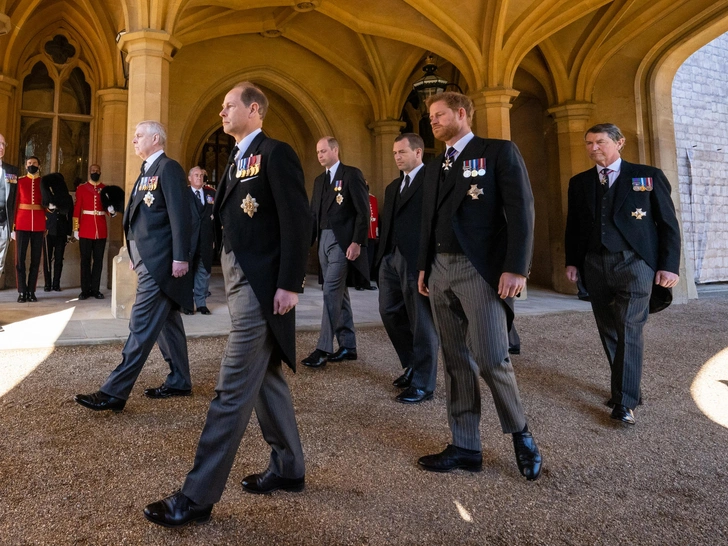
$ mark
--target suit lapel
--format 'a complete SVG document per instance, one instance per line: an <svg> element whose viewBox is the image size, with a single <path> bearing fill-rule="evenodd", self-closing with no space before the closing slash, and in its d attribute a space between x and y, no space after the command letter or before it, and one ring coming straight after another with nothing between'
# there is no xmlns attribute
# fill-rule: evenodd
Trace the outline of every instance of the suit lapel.
<svg viewBox="0 0 728 546"><path fill-rule="evenodd" d="M587 205L592 217L595 218L596 214L596 196L597 188L600 183L598 174L596 168L592 168L588 173L588 179L584 187L584 192Z"/></svg>
<svg viewBox="0 0 728 546"><path fill-rule="evenodd" d="M146 171L144 177L148 178L157 174L161 160L167 156L163 152ZM136 194L132 198L131 208L130 219L132 218L134 213L144 198L145 192L137 190ZM143 177L140 175L135 184L135 189L139 181L139 179Z"/></svg>
<svg viewBox="0 0 728 546"><path fill-rule="evenodd" d="M322 206L327 212L334 202L336 197L336 193L343 193L343 182L341 192L332 191L336 180L343 180L345 175L345 171L346 167L341 163L340 163L335 174L335 176L331 181L331 188L324 188L324 202Z"/></svg>
<svg viewBox="0 0 728 546"><path fill-rule="evenodd" d="M632 171L631 164L623 160L622 161L620 169L620 173L614 184L614 190L616 191L614 199L614 212L616 213L624 203L631 189L631 173Z"/></svg>
<svg viewBox="0 0 728 546"><path fill-rule="evenodd" d="M416 192L419 187L423 184L425 168L422 166L417 174L410 184L398 197L398 202L397 211L403 207L411 198Z"/></svg>
<svg viewBox="0 0 728 546"><path fill-rule="evenodd" d="M226 181L225 188L225 193L222 200L224 202L229 196L237 185L239 179L235 176L229 177L231 170L228 165L234 160L231 155L225 174ZM253 140L248 147L242 154L238 155L239 158L251 156L256 154L261 143L268 137L261 131ZM234 172L238 167L237 166L232 169Z"/></svg>

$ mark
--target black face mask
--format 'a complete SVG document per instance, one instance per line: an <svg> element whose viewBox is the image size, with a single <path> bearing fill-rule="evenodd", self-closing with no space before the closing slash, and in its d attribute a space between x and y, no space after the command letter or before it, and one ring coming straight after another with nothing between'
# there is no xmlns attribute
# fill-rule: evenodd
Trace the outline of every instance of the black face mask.
<svg viewBox="0 0 728 546"><path fill-rule="evenodd" d="M98 182L100 178L100 173L91 173L90 175L90 179L94 182Z"/></svg>
<svg viewBox="0 0 728 546"><path fill-rule="evenodd" d="M27 167L27 171L31 174L35 174L39 171L39 167L35 165L32 165Z"/></svg>

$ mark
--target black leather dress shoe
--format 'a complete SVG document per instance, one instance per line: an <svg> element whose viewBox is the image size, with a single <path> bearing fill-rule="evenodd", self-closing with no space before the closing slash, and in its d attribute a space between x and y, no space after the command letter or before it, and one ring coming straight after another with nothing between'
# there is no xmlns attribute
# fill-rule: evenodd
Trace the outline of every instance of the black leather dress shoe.
<svg viewBox="0 0 728 546"><path fill-rule="evenodd" d="M191 309L189 309L183 308L182 310L185 315L194 315L195 313L195 311Z"/></svg>
<svg viewBox="0 0 728 546"><path fill-rule="evenodd" d="M81 405L91 410L98 411L110 410L118 413L124 409L126 401L122 399L113 397L99 391L88 395L78 394L74 397L74 400Z"/></svg>
<svg viewBox="0 0 728 546"><path fill-rule="evenodd" d="M317 368L325 365L328 359L331 355L330 353L317 349L316 348L309 356L302 360L303 364L309 367Z"/></svg>
<svg viewBox="0 0 728 546"><path fill-rule="evenodd" d="M419 403L433 398L433 393L429 392L410 386L397 396L396 396L395 400L400 403L411 404Z"/></svg>
<svg viewBox="0 0 728 546"><path fill-rule="evenodd" d="M78 297L79 300L85 300L89 297L87 293L85 292L81 292Z"/></svg>
<svg viewBox="0 0 728 546"><path fill-rule="evenodd" d="M339 362L345 360L357 360L357 352L356 348L351 348L341 347L334 353L328 359L329 362Z"/></svg>
<svg viewBox="0 0 728 546"><path fill-rule="evenodd" d="M62 291L60 286L58 285L54 285L52 288L52 290L58 292Z"/></svg>
<svg viewBox="0 0 728 546"><path fill-rule="evenodd" d="M622 405L615 405L613 410L610 416L612 419L617 420L629 425L635 425L635 418L632 410Z"/></svg>
<svg viewBox="0 0 728 546"><path fill-rule="evenodd" d="M213 505L199 505L195 503L180 491L166 498L146 506L144 510L144 516L151 522L169 528L178 528L193 523L200 524L208 522L210 518Z"/></svg>
<svg viewBox="0 0 728 546"><path fill-rule="evenodd" d="M400 388L406 388L410 386L413 374L413 369L410 367L406 367L403 374L393 381L393 386Z"/></svg>
<svg viewBox="0 0 728 546"><path fill-rule="evenodd" d="M482 470L482 453L463 449L453 445L448 445L446 449L440 453L421 457L417 463L425 470L436 472L448 472L455 469L462 469L473 472L478 472Z"/></svg>
<svg viewBox="0 0 728 546"><path fill-rule="evenodd" d="M211 311L205 306L202 306L197 308L197 310L203 315L210 315L211 313Z"/></svg>
<svg viewBox="0 0 728 546"><path fill-rule="evenodd" d="M38 302L35 292L30 292L26 294L26 301L31 302Z"/></svg>
<svg viewBox="0 0 728 546"><path fill-rule="evenodd" d="M530 481L535 480L540 476L542 465L542 458L531 432L526 431L513 434L513 441L517 464L519 469L520 473Z"/></svg>
<svg viewBox="0 0 728 546"><path fill-rule="evenodd" d="M92 296L96 299L105 299L105 298L104 294L99 291L98 291Z"/></svg>
<svg viewBox="0 0 728 546"><path fill-rule="evenodd" d="M155 388L149 388L145 389L144 394L146 396L153 399L161 399L168 398L176 396L191 396L192 392L191 389L177 389L171 388L165 385Z"/></svg>
<svg viewBox="0 0 728 546"><path fill-rule="evenodd" d="M24 293L19 293L17 300L18 303L21 303L26 302L26 294Z"/></svg>
<svg viewBox="0 0 728 546"><path fill-rule="evenodd" d="M281 490L295 492L299 492L303 490L305 485L305 477L295 478L284 478L273 473L270 469L266 469L263 473L250 475L245 478L241 482L244 490L250 493L259 494L270 493L277 490Z"/></svg>
<svg viewBox="0 0 728 546"><path fill-rule="evenodd" d="M47 286L44 286L44 292L50 292L52 289L53 288L49 285L45 285Z"/></svg>
<svg viewBox="0 0 728 546"><path fill-rule="evenodd" d="M512 346L509 346L508 353L514 355L520 355L521 350L520 349L520 345L516 345Z"/></svg>

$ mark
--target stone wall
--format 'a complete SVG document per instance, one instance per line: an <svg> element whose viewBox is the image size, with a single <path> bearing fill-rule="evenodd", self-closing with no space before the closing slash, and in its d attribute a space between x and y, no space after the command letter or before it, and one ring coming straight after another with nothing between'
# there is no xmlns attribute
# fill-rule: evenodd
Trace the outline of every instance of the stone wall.
<svg viewBox="0 0 728 546"><path fill-rule="evenodd" d="M682 210L683 239L685 243L685 258L693 261L696 283L728 281L728 34L724 34L695 53L680 67L673 82L672 95L678 161L679 187Z"/></svg>

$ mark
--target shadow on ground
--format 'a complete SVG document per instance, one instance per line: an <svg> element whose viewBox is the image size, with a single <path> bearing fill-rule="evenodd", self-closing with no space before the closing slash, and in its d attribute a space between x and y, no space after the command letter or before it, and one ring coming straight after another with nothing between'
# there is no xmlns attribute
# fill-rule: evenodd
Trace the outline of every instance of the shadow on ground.
<svg viewBox="0 0 728 546"><path fill-rule="evenodd" d="M442 449L449 440L441 369L435 400L415 407L392 402L396 391L390 384L398 373L395 355L381 328L359 330L359 360L289 375L307 462L306 491L253 497L241 490L239 479L266 466L268 452L254 418L245 436L224 495L209 524L173 531L153 526L141 516L144 505L176 490L190 467L209 401L212 397L225 338L189 340L194 386L192 398L155 401L142 397L142 388L162 384L166 366L156 348L122 414L94 414L72 402L73 393L94 391L119 360L121 345L63 347L46 356L33 350L0 351L1 367L42 360L36 369L0 400L0 541L4 544L191 544L431 545L536 544L726 544L728 430L707 419L691 398L690 385L703 363L728 345L728 307L723 299L679 305L651 318L647 327L643 406L636 411L638 426L628 429L613 424L603 403L608 395L608 370L590 313L568 313L518 319L523 354L513 358L530 425L544 455L546 471L539 481L529 484L517 473L510 438L500 433L492 402L484 384L481 432L484 451L484 472L437 475L418 470L416 458ZM299 358L305 356L315 344L315 332L302 332L298 339Z"/></svg>

